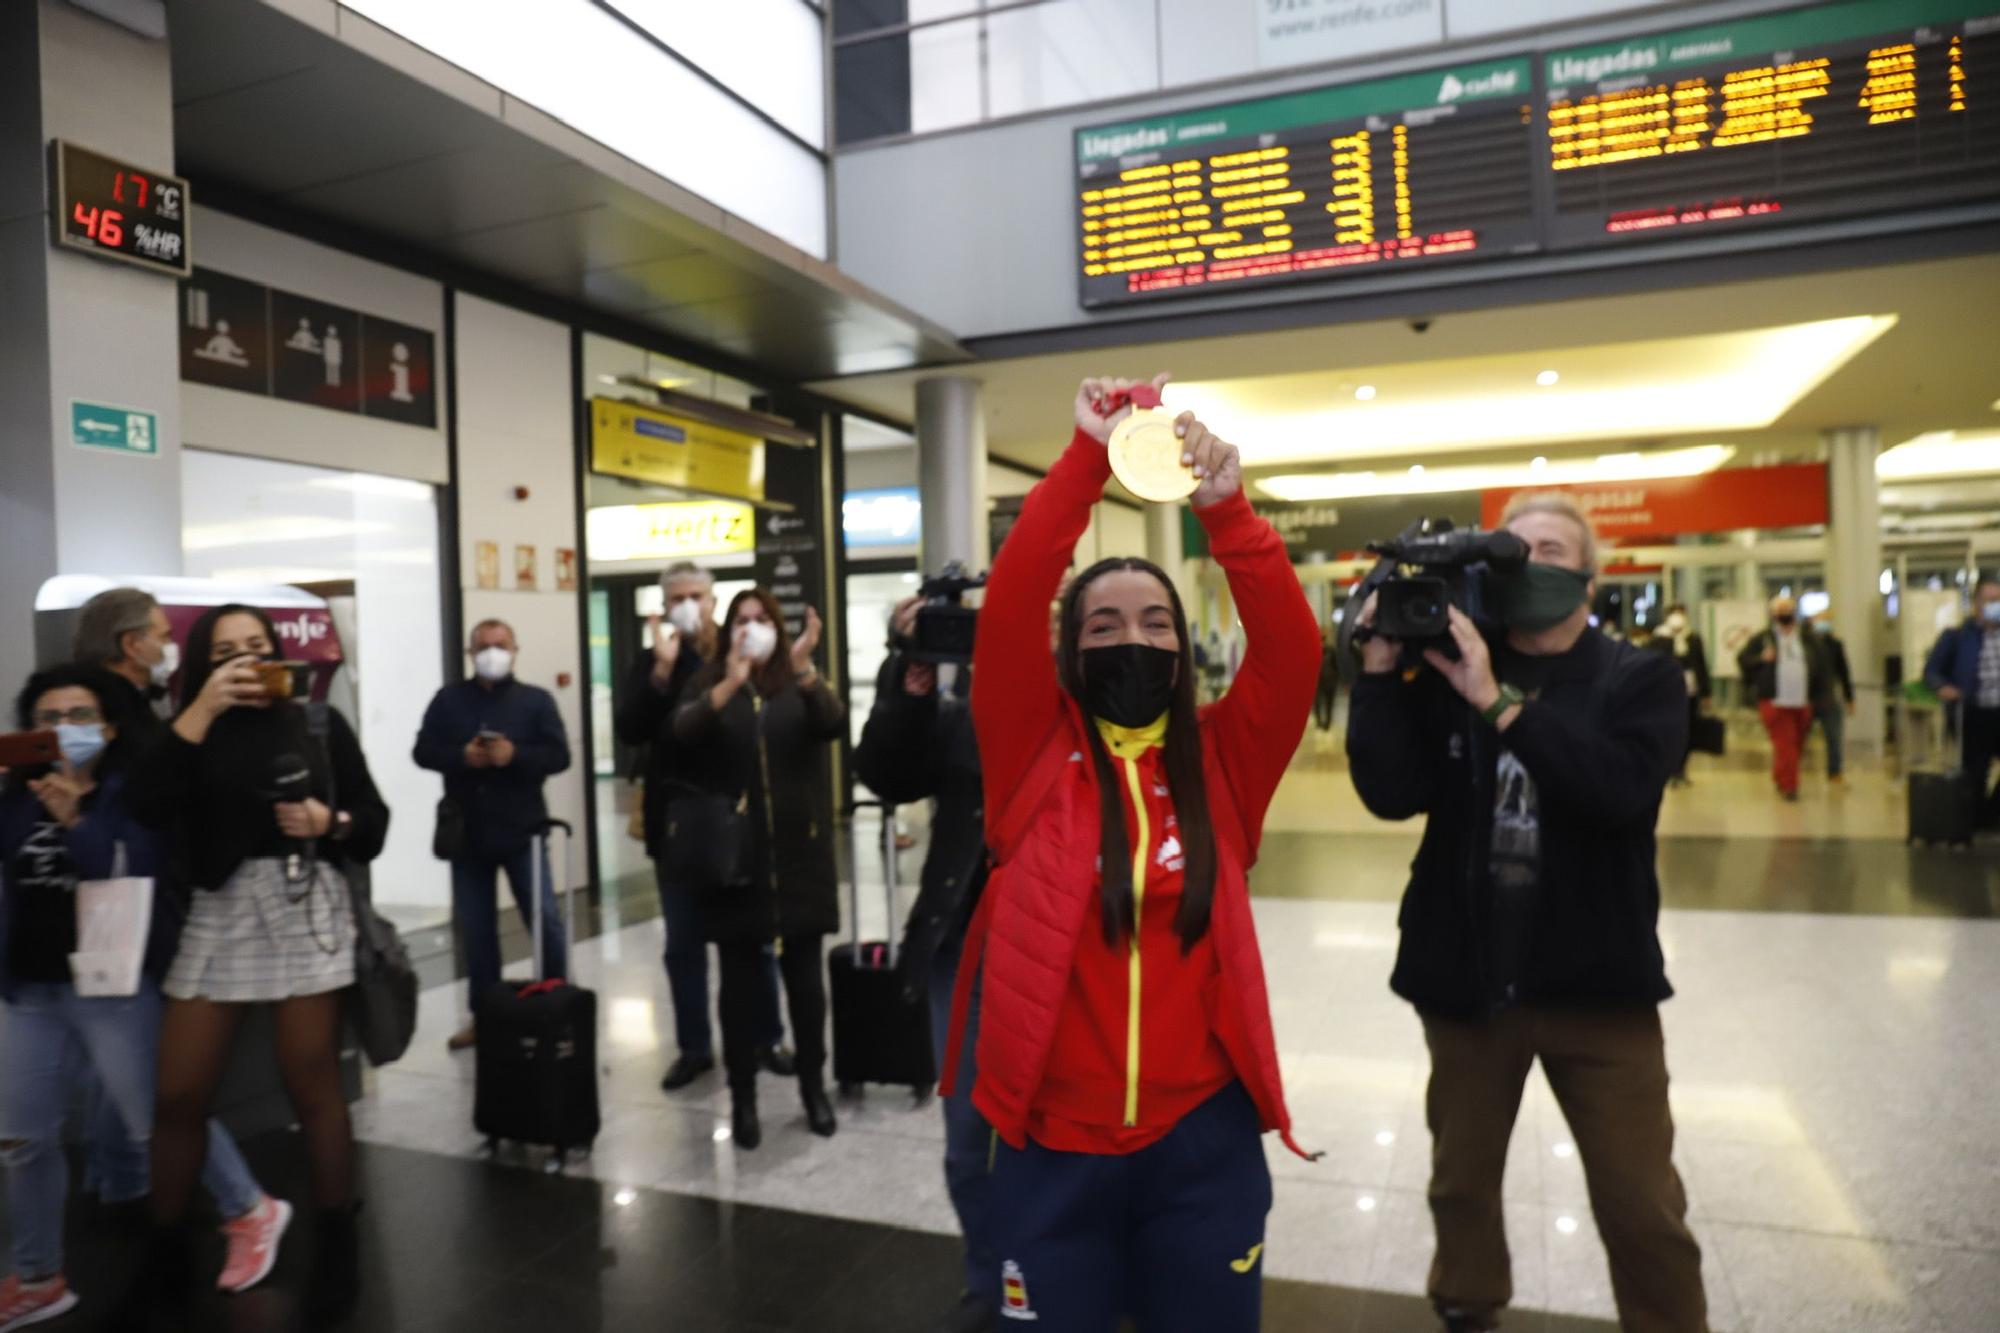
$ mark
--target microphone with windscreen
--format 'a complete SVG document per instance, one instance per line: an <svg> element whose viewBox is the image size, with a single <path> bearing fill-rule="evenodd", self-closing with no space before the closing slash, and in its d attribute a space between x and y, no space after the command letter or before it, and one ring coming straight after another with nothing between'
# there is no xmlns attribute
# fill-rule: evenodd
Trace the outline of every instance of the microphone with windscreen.
<svg viewBox="0 0 2000 1333"><path fill-rule="evenodd" d="M274 756L271 762L266 794L273 804L303 802L311 796L311 770L306 760L298 754L286 752ZM286 879L293 881L303 878L305 860L312 852L312 842L288 839L289 846L286 857Z"/></svg>

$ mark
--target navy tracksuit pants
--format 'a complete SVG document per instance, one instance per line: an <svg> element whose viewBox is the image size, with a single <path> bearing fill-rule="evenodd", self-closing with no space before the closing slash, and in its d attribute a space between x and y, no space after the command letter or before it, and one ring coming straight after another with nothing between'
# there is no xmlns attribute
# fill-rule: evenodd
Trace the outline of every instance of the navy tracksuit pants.
<svg viewBox="0 0 2000 1333"><path fill-rule="evenodd" d="M1032 1327L1036 1333L1116 1333L1122 1317L1131 1317L1139 1333L1255 1333L1260 1324L1263 1239L1273 1192L1255 1104L1240 1083L1232 1083L1185 1116L1164 1139L1134 1154L1108 1155L1056 1152L1031 1141L1020 1151L996 1140L987 1219L1001 1267L1000 1330Z"/></svg>

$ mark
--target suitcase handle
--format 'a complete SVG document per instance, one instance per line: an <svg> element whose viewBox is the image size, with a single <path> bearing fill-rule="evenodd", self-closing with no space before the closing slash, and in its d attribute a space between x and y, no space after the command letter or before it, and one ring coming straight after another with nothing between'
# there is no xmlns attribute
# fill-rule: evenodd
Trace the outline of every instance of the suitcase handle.
<svg viewBox="0 0 2000 1333"><path fill-rule="evenodd" d="M544 975L544 929L542 911L545 870L550 878L554 878L553 858L549 835L552 830L562 831L565 868L573 845L574 831L569 822L556 818L547 818L536 826L530 843L533 969L537 984L556 984ZM565 893L563 906L567 957L576 946L574 919L574 893ZM554 892L554 885L549 883L548 888Z"/></svg>
<svg viewBox="0 0 2000 1333"><path fill-rule="evenodd" d="M887 912L885 970L893 970L897 965L898 951L897 852L895 844L895 804L885 801L856 798L849 801L845 812L848 825L851 862L849 911L853 955L858 966L863 958L860 919L861 848L857 833L858 813L866 808L880 810L882 819L880 841L883 860Z"/></svg>

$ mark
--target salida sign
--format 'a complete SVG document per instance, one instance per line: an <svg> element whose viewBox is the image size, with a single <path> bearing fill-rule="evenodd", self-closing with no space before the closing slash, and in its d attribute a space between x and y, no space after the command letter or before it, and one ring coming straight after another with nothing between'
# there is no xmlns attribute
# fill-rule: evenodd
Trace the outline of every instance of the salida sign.
<svg viewBox="0 0 2000 1333"><path fill-rule="evenodd" d="M1600 537L1611 540L1685 533L1782 528L1826 523L1828 516L1828 484L1823 463L1723 470L1682 478L1486 490L1482 496L1482 525L1496 526L1507 503L1519 490L1556 490L1570 495L1591 519Z"/></svg>

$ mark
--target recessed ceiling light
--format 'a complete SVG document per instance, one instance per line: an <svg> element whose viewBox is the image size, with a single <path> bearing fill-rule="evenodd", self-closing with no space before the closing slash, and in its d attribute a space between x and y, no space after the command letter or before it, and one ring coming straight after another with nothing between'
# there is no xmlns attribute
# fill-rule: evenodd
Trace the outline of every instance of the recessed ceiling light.
<svg viewBox="0 0 2000 1333"><path fill-rule="evenodd" d="M1536 377L1537 386L1548 387L1557 384L1560 378L1559 373L1553 369L1540 371Z"/></svg>
<svg viewBox="0 0 2000 1333"><path fill-rule="evenodd" d="M1370 401L1376 397L1377 389L1372 385L1363 384L1357 387L1354 392L1355 399L1359 401Z"/></svg>
<svg viewBox="0 0 2000 1333"><path fill-rule="evenodd" d="M1875 469L1879 480L1896 480L1956 476L2000 472L2000 431L1969 432L1963 431L1938 431L1918 435L1877 455Z"/></svg>
<svg viewBox="0 0 2000 1333"><path fill-rule="evenodd" d="M1538 463L1429 467L1414 465L1405 473L1345 472L1279 474L1257 480L1256 487L1270 498L1283 501L1324 501L1384 495L1449 493L1539 485L1584 484L1691 476L1713 471L1737 453L1734 445L1711 444L1645 453L1622 453Z"/></svg>
<svg viewBox="0 0 2000 1333"><path fill-rule="evenodd" d="M1648 435L1699 439L1764 428L1897 322L1894 315L1865 315L1786 326L1437 363L1448 371L1435 390L1360 399L1357 380L1375 388L1376 369L1355 366L1344 372L1307 372L1177 384L1175 406L1211 421L1227 421L1247 466L1263 469L1336 459L1411 458L1434 452L1483 448L1545 449L1562 443L1628 438L1634 421L1646 422ZM1543 354L1564 357L1563 394L1530 393Z"/></svg>
<svg viewBox="0 0 2000 1333"><path fill-rule="evenodd" d="M1532 458L1529 464L1530 468L1538 470L1546 468L1548 464L1547 458L1543 456L1537 456Z"/></svg>

